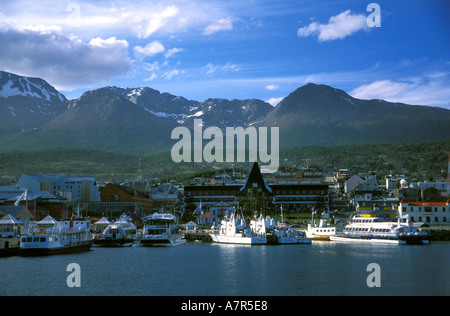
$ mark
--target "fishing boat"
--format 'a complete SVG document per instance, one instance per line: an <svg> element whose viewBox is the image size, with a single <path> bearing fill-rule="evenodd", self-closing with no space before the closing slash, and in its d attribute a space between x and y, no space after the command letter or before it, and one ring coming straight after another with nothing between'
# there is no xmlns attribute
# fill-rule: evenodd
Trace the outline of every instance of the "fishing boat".
<svg viewBox="0 0 450 316"><path fill-rule="evenodd" d="M154 213L144 218L144 229L142 238L140 241L140 246L149 247L169 247L182 245L186 243L186 240L180 230L177 217L171 214L165 213Z"/></svg>
<svg viewBox="0 0 450 316"><path fill-rule="evenodd" d="M340 227L327 224L327 218L329 218L329 211L322 213L321 217L317 223L314 218L314 215L318 212L313 208L311 216L311 221L308 225L305 231L306 237L315 240L329 241L331 236L341 235L343 228L344 227Z"/></svg>
<svg viewBox="0 0 450 316"><path fill-rule="evenodd" d="M305 231L307 238L309 238L313 240L320 240L329 241L332 236L340 235L342 233L343 229L342 227L327 225L325 219L320 219L318 225L314 223L309 223L306 230Z"/></svg>
<svg viewBox="0 0 450 316"><path fill-rule="evenodd" d="M281 220L275 224L275 220L269 217L266 217L266 226L268 231L272 232L276 239L276 244L311 244L312 240L306 237L305 233L291 229L291 228L283 219L283 208L281 205Z"/></svg>
<svg viewBox="0 0 450 316"><path fill-rule="evenodd" d="M218 232L210 233L210 236L213 242L218 243L237 244L258 245L267 244L266 227L264 218L261 217L252 219L250 223L250 228L247 228L245 218L241 215L236 215L235 212L231 212L231 214L227 214L221 222Z"/></svg>
<svg viewBox="0 0 450 316"><path fill-rule="evenodd" d="M128 247L133 245L137 239L137 230L136 226L132 223L130 218L123 213L118 220L108 225L101 234L97 235L94 240L94 245L100 247Z"/></svg>
<svg viewBox="0 0 450 316"><path fill-rule="evenodd" d="M312 240L305 235L305 233L298 231L292 229L287 226L278 226L274 231L274 235L276 236L276 240L277 244L311 244Z"/></svg>
<svg viewBox="0 0 450 316"><path fill-rule="evenodd" d="M342 234L330 237L330 241L340 242L344 242L382 244L393 244L397 245L412 244L429 244L428 233L419 231L409 223L409 217L399 215L396 222L391 219L386 219L382 217L376 217L355 215L352 219L345 227Z"/></svg>
<svg viewBox="0 0 450 316"><path fill-rule="evenodd" d="M49 215L41 221L30 227L27 234L22 235L20 241L20 250L19 254L23 256L31 256L48 255L61 254L89 251L93 242L90 230L90 221L74 217L69 220L57 221Z"/></svg>

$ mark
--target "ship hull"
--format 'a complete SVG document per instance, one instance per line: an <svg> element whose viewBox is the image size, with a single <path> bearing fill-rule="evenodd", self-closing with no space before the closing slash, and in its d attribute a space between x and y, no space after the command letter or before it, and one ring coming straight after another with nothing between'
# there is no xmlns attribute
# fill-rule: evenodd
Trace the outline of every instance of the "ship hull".
<svg viewBox="0 0 450 316"><path fill-rule="evenodd" d="M265 237L245 237L223 236L214 234L210 234L212 241L216 243L235 244L257 245L262 245L267 244L267 238Z"/></svg>
<svg viewBox="0 0 450 316"><path fill-rule="evenodd" d="M397 245L406 244L406 241L395 239L390 239L362 238L352 238L336 236L331 236L330 239L332 241L339 242L356 243L377 244L392 244Z"/></svg>
<svg viewBox="0 0 450 316"><path fill-rule="evenodd" d="M143 247L172 247L182 245L186 243L186 240L184 239L168 240L170 239L142 239L140 242L140 246Z"/></svg>
<svg viewBox="0 0 450 316"><path fill-rule="evenodd" d="M59 247L45 248L46 247L38 248L40 247L34 248L20 248L19 255L22 256L42 256L55 255L75 253L89 251L92 245L92 240L87 242L80 243L75 245Z"/></svg>
<svg viewBox="0 0 450 316"><path fill-rule="evenodd" d="M134 243L134 239L95 239L93 243L95 246L100 247L125 247L130 246Z"/></svg>

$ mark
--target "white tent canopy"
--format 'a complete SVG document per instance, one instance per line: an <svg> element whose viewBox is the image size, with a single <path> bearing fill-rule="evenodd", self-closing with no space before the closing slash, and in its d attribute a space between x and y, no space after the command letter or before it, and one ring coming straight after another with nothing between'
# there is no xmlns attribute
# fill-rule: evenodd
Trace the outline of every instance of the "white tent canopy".
<svg viewBox="0 0 450 316"><path fill-rule="evenodd" d="M51 224L49 225L54 225L58 223L52 216L48 215L47 216L36 224L41 225L46 225Z"/></svg>
<svg viewBox="0 0 450 316"><path fill-rule="evenodd" d="M102 217L102 218L93 224L97 225L106 224L108 225L112 223L105 217Z"/></svg>
<svg viewBox="0 0 450 316"><path fill-rule="evenodd" d="M11 224L18 225L23 224L23 223L12 216L13 215L8 214L6 215L0 219L0 225L3 224Z"/></svg>

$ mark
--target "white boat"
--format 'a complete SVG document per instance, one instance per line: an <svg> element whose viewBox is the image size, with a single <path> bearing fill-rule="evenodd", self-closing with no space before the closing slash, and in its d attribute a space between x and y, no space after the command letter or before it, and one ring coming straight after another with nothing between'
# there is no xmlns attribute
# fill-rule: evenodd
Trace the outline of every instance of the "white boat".
<svg viewBox="0 0 450 316"><path fill-rule="evenodd" d="M169 247L182 245L186 243L186 241L183 234L180 233L180 229L178 226L178 221L177 217L171 214L165 213L155 213L144 218L144 229L142 238L140 241L140 246L161 247Z"/></svg>
<svg viewBox="0 0 450 316"><path fill-rule="evenodd" d="M108 225L104 231L99 235L96 236L94 240L94 245L101 247L127 247L132 246L137 239L137 230L136 226L132 223L130 218L123 214L118 220Z"/></svg>
<svg viewBox="0 0 450 316"><path fill-rule="evenodd" d="M276 237L276 240L277 244L311 244L312 240L309 238L302 232L290 229L288 226L284 225L279 225L274 229L274 233Z"/></svg>
<svg viewBox="0 0 450 316"><path fill-rule="evenodd" d="M341 227L329 225L327 224L327 220L330 216L330 211L324 212L322 213L318 223L318 225L313 216L316 215L318 211L313 208L311 215L311 221L308 225L305 231L307 238L314 240L320 240L329 241L331 236L342 235L343 228Z"/></svg>
<svg viewBox="0 0 450 316"><path fill-rule="evenodd" d="M314 223L309 223L306 230L305 231L307 238L309 238L313 240L330 240L330 237L342 234L343 230L343 228L342 227L332 226L326 224L326 219L320 219L318 225L313 222Z"/></svg>
<svg viewBox="0 0 450 316"><path fill-rule="evenodd" d="M331 241L340 242L372 243L375 244L394 244L398 245L403 244L428 244L428 234L425 232L417 231L414 227L410 225L408 217L403 218L399 215L397 222L387 219L386 221L383 217L355 216L348 225L346 225L341 235L329 237ZM406 218L406 222L401 221Z"/></svg>
<svg viewBox="0 0 450 316"><path fill-rule="evenodd" d="M222 221L217 233L209 233L213 242L220 243L235 244L258 245L267 244L266 229L264 218L261 217L252 219L250 224L250 228L246 228L246 222L243 216L237 215L237 217L233 211L230 215L226 215Z"/></svg>
<svg viewBox="0 0 450 316"><path fill-rule="evenodd" d="M21 236L20 243L20 250L19 254L23 256L46 255L61 254L86 251L90 249L93 242L90 230L90 222L86 220L75 218L69 220L57 221L49 215L34 226L31 226L27 234Z"/></svg>

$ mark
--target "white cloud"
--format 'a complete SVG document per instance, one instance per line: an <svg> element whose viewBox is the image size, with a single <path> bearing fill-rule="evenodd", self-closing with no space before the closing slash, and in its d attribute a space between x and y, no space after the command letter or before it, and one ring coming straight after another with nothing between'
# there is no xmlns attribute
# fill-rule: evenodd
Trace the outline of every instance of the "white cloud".
<svg viewBox="0 0 450 316"><path fill-rule="evenodd" d="M136 57L141 59L145 57L152 56L156 55L165 51L165 47L158 41L154 41L149 43L144 47L138 46L134 47L134 52Z"/></svg>
<svg viewBox="0 0 450 316"><path fill-rule="evenodd" d="M360 86L351 91L349 94L356 98L369 100L372 99L381 99L392 102L397 102L415 105L424 105L445 107L450 109L450 90L445 82L441 82L440 80L431 80L427 81L421 80L418 82L416 79L408 82L397 82L389 80L383 80L375 81L369 84Z"/></svg>
<svg viewBox="0 0 450 316"><path fill-rule="evenodd" d="M135 30L140 38L147 38L167 25L171 20L173 18L179 14L179 10L176 6L172 5L173 6L168 6L161 10L155 11L149 14L147 10L141 12L130 18L137 25Z"/></svg>
<svg viewBox="0 0 450 316"><path fill-rule="evenodd" d="M184 75L185 73L185 71L184 70L172 69L167 71L163 74L163 78L164 78L168 80L174 79L172 78L180 75Z"/></svg>
<svg viewBox="0 0 450 316"><path fill-rule="evenodd" d="M165 58L169 58L175 55L175 54L183 51L183 49L179 48L172 48L168 50L166 50L168 51L164 54Z"/></svg>
<svg viewBox="0 0 450 316"><path fill-rule="evenodd" d="M40 77L48 81L59 89L70 90L82 86L86 87L107 82L114 77L126 75L131 69L132 63L128 55L128 42L114 37L103 39L98 37L86 42L74 36L65 36L56 28L25 28L14 25L2 24L0 28L0 41L2 45L0 52L0 59L2 63L2 70L8 71L22 75Z"/></svg>
<svg viewBox="0 0 450 316"><path fill-rule="evenodd" d="M265 89L266 87L266 91L267 90L271 91L276 90L279 88L277 85L271 84L270 85L266 85Z"/></svg>
<svg viewBox="0 0 450 316"><path fill-rule="evenodd" d="M232 71L233 72L237 72L241 70L240 66L235 64L229 63L222 65L215 65L211 63L210 63L203 67L202 72L207 73L205 74L210 75L217 72L223 73Z"/></svg>
<svg viewBox="0 0 450 316"><path fill-rule="evenodd" d="M318 36L318 41L326 41L340 39L347 37L360 30L367 29L366 18L363 14L353 14L348 10L343 12L336 16L333 16L329 19L328 24L321 24L314 22L311 23L307 26L298 29L297 33L299 37Z"/></svg>
<svg viewBox="0 0 450 316"><path fill-rule="evenodd" d="M230 17L226 17L228 18L223 18L215 21L204 29L203 34L208 35L210 35L220 31L226 31L231 30L233 29L233 25Z"/></svg>

